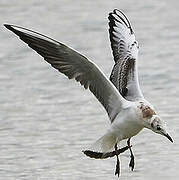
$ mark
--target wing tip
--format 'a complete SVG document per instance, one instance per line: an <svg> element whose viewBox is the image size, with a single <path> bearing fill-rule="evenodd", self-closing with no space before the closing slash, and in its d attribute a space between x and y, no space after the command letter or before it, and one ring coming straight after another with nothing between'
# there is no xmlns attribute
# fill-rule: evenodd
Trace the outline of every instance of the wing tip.
<svg viewBox="0 0 179 180"><path fill-rule="evenodd" d="M50 41L59 45L60 43L56 40L49 37L38 32L25 28L20 26L8 24L4 23L6 24L3 24L6 28L14 33L21 38L23 36L25 35L23 34L31 34L31 35L33 34L35 36L39 36L40 38L40 35L42 39L45 38L45 39Z"/></svg>
<svg viewBox="0 0 179 180"><path fill-rule="evenodd" d="M13 32L14 32L17 36L20 31L18 31L15 27L17 26L9 24L4 24L5 27L9 30Z"/></svg>
<svg viewBox="0 0 179 180"><path fill-rule="evenodd" d="M3 24L7 29L12 30L13 29L12 26L13 25L7 24Z"/></svg>
<svg viewBox="0 0 179 180"><path fill-rule="evenodd" d="M113 13L117 13L115 12L118 11L121 13L122 11L116 8L113 10Z"/></svg>
<svg viewBox="0 0 179 180"><path fill-rule="evenodd" d="M116 21L116 18L112 15L115 15L119 17L122 21L126 27L130 29L131 34L134 34L134 32L132 28L131 24L129 20L123 11L116 8L111 12L110 12L108 17L109 21L114 21L114 18Z"/></svg>

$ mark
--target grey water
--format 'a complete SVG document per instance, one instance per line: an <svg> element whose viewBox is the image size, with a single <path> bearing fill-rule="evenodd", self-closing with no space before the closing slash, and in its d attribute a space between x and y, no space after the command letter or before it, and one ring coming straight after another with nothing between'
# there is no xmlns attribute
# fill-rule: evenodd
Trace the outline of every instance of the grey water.
<svg viewBox="0 0 179 180"><path fill-rule="evenodd" d="M149 180L153 179L164 180L177 180L179 176L179 80L179 2L175 0L152 0L146 1L140 0L136 1L116 0L99 0L95 1L87 0L56 0L50 1L38 0L0 0L0 7L0 123L0 179L13 180L77 180L81 179L88 180L100 180L119 179L114 174L116 159L96 160L86 157L81 151L102 135L110 125L106 112L101 105L90 92L86 91L77 83L73 80L69 81L66 77L49 66L42 58L29 48L13 34L3 27L3 23L16 24L40 32L68 45L86 56L100 67L105 74L109 77L114 62L111 51L108 33L108 13L115 8L123 10L131 20L140 47L139 60L139 71L141 87L144 95L155 107L160 115L167 123L170 134L174 140L173 144L163 137L148 130L144 130L131 140L136 160L135 171L131 172L128 167L130 156L128 151L121 155L121 180Z"/></svg>

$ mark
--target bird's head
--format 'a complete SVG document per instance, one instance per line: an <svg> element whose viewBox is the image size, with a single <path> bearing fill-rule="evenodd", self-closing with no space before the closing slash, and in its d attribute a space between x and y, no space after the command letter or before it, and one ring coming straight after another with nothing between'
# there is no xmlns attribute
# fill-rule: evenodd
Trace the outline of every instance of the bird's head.
<svg viewBox="0 0 179 180"><path fill-rule="evenodd" d="M154 114L151 118L145 120L144 126L147 128L151 129L153 132L160 134L166 137L172 142L173 142L172 138L171 137L167 132L166 128L166 124L158 115Z"/></svg>
<svg viewBox="0 0 179 180"><path fill-rule="evenodd" d="M144 127L145 127L152 130L154 132L162 135L166 137L172 142L173 142L172 138L170 136L167 132L166 128L166 124L156 113L151 105L144 105L142 102L140 108L141 109L143 122Z"/></svg>

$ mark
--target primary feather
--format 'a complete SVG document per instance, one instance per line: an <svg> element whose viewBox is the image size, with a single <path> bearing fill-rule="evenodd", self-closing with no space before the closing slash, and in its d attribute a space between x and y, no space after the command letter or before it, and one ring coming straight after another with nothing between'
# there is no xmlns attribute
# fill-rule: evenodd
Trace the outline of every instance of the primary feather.
<svg viewBox="0 0 179 180"><path fill-rule="evenodd" d="M5 25L6 29L7 28L19 36L21 40L28 44L28 46L35 50L39 54L49 63L56 69L60 72L64 74L70 79L74 78L77 81L87 89L88 88L96 97L106 110L112 122L120 111L122 106L128 102L120 95L120 94L115 87L105 76L99 69L95 64L90 61L84 56L75 51L61 43L48 37L41 34L28 29L12 25Z"/></svg>

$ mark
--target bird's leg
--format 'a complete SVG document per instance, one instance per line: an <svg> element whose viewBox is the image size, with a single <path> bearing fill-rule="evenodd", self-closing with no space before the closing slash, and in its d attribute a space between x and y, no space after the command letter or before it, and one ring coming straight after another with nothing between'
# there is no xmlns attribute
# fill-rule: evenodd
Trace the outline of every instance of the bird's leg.
<svg viewBox="0 0 179 180"><path fill-rule="evenodd" d="M117 160L116 168L115 172L115 176L116 174L119 178L120 172L120 166L119 155L117 153L117 142L115 145L115 149Z"/></svg>
<svg viewBox="0 0 179 180"><path fill-rule="evenodd" d="M130 137L127 141L127 144L129 148L130 152L131 156L130 154L131 159L130 160L129 166L133 172L135 163L134 159L134 155L131 148L130 141L131 138Z"/></svg>

